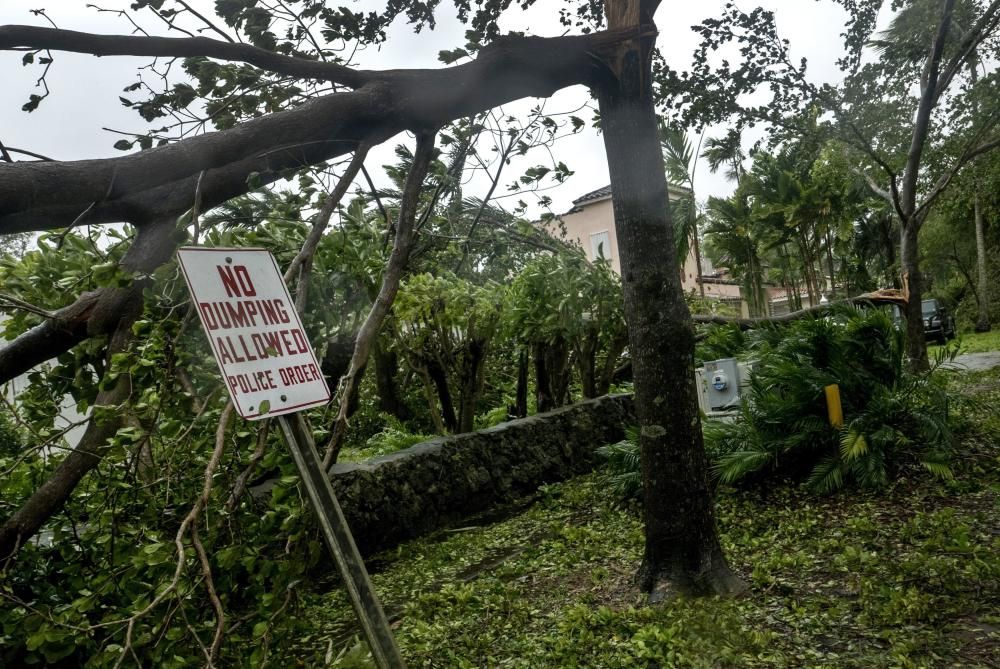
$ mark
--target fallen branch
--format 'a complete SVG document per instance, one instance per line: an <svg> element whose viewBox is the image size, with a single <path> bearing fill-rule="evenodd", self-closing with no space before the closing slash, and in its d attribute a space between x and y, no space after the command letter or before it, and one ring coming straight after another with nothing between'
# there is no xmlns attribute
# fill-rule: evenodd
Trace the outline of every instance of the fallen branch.
<svg viewBox="0 0 1000 669"><path fill-rule="evenodd" d="M901 306L906 305L906 299L899 290L885 290L860 295L852 298L843 299L777 316L766 317L746 318L710 315L692 315L692 319L696 324L737 325L740 329L747 330L763 325L789 322L820 314L835 308L847 305L862 305L866 304L883 305L887 304Z"/></svg>
<svg viewBox="0 0 1000 669"><path fill-rule="evenodd" d="M350 399L361 379L361 371L366 365L372 346L395 299L413 245L416 214L421 189L428 170L433 151L436 131L418 134L413 160L405 185L397 223L393 247L386 265L380 290L370 311L358 333L349 369L341 382L338 415L325 450L323 465L327 469L337 460L347 429Z"/></svg>
<svg viewBox="0 0 1000 669"><path fill-rule="evenodd" d="M215 473L224 451L226 431L235 410L232 402L228 401L221 414L217 428L213 452L204 470L203 485L201 493L194 503L178 529L174 541L177 552L177 559L173 577L166 587L145 607L128 619L125 639L115 669L121 666L127 654L132 651L133 636L136 623L159 605L170 595L176 591L186 564L186 551L184 540L189 531L193 532L199 516L207 504L213 487ZM224 616L217 612L217 623L216 642L221 643L219 626L224 626ZM207 661L210 666L217 648L214 642L207 654ZM209 584L210 592L214 595L214 585Z"/></svg>

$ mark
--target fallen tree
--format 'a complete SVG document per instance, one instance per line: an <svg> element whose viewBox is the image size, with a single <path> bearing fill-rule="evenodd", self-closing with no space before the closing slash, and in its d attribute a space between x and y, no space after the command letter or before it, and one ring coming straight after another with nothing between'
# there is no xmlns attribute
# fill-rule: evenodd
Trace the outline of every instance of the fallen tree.
<svg viewBox="0 0 1000 669"><path fill-rule="evenodd" d="M88 338L110 336L116 348L136 317L146 276L164 263L197 223L199 213L303 168L351 153L357 155L405 130L430 140L444 124L525 97L544 97L573 84L589 85L600 98L624 271L625 306L636 373L636 407L642 431L648 545L641 570L642 589L664 595L672 588L697 594L735 592L743 587L725 562L716 533L692 378L688 372L694 341L693 325L680 288L675 257L656 250L673 246L665 177L658 150L651 70L657 0L618 0L604 3L609 30L556 38L497 36L468 63L434 70L357 70L338 63L279 53L257 47L199 37L174 38L87 34L55 28L0 26L0 50L61 50L98 55L130 55L175 58L208 57L247 64L278 75L322 81L337 89L291 108L251 118L226 129L174 141L120 157L95 160L0 163L0 235L127 221L137 233L121 267L135 279L129 286L89 292L0 351L0 383ZM94 418L83 441L65 462L84 463L58 469L0 529L0 559L10 558L61 506L85 473L98 464L107 438L119 424L115 418L101 423ZM203 507L222 450L229 411L223 412L198 509ZM99 403L114 413L130 395L118 386L100 395ZM185 530L198 548L196 519L181 526L176 542L180 561ZM366 342L359 342L350 368L355 373L364 366ZM425 160L411 168L418 179ZM381 303L375 316L383 316L389 305ZM220 613L216 640L224 623ZM203 574L211 589L211 572ZM309 268L308 257L297 261Z"/></svg>

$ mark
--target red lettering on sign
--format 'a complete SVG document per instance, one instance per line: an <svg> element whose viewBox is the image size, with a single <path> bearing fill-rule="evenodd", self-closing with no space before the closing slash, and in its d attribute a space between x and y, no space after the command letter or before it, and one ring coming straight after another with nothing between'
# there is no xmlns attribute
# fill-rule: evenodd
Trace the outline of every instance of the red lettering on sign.
<svg viewBox="0 0 1000 669"><path fill-rule="evenodd" d="M217 270L224 286L229 297L256 296L256 290L252 282L248 271L244 265L237 265L233 267L222 265L217 265Z"/></svg>
<svg viewBox="0 0 1000 669"><path fill-rule="evenodd" d="M229 362L233 362L232 355L226 347L221 337L217 337L216 341L219 352L220 360L223 363Z"/></svg>
<svg viewBox="0 0 1000 669"><path fill-rule="evenodd" d="M204 302L199 303L199 308L203 316L203 321L205 325L210 331L218 328L218 324L212 312L210 303Z"/></svg>
<svg viewBox="0 0 1000 669"><path fill-rule="evenodd" d="M286 386L291 386L318 380L320 376L319 370L315 364L310 364L285 367L279 370L279 374L282 384Z"/></svg>
<svg viewBox="0 0 1000 669"><path fill-rule="evenodd" d="M290 317L288 313L284 307L283 301L279 299L274 299L273 302L278 316L281 323L290 323Z"/></svg>
<svg viewBox="0 0 1000 669"><path fill-rule="evenodd" d="M230 320L231 320L233 327L247 327L251 324L249 320L245 309L243 303L237 302L235 308L232 303L224 303L225 309Z"/></svg>

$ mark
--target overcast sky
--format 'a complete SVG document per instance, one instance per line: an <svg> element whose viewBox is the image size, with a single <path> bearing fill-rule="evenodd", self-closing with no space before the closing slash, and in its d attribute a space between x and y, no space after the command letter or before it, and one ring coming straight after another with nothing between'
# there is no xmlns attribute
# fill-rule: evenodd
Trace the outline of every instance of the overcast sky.
<svg viewBox="0 0 1000 669"><path fill-rule="evenodd" d="M47 78L51 94L35 113L23 113L20 106L35 92L40 66L21 66L21 53L0 51L0 69L4 74L3 92L0 96L0 141L63 160L116 156L122 154L111 146L121 137L101 129L105 127L141 132L145 125L135 112L122 106L118 99L124 87L136 81L137 68L147 64L149 59L92 56L58 53ZM780 32L791 41L792 57L809 59L811 79L829 81L839 78L834 62L841 52L844 13L834 2L802 0L740 0L736 3L745 10L760 5L775 11ZM385 45L357 54L358 66L373 69L439 66L438 51L462 46L466 27L454 20L447 1L439 11L437 29L416 34L403 21L395 24ZM563 186L547 192L557 213L567 210L574 197L609 183L603 145L598 133L588 127L581 134L560 140L553 153L556 159L566 162L575 173ZM0 0L0 24L49 25L29 11L42 5L61 28L104 33L129 33L130 26L125 19L112 13L99 13L81 0L61 0L44 4L39 0ZM658 45L670 66L684 70L698 41L690 26L719 13L726 0L664 1L657 15ZM559 35L565 31L555 18L556 3L539 2L530 12L509 11L504 28L545 36ZM698 199L728 194L733 188L721 175L712 175L700 162L695 176ZM587 90L579 86L559 92L545 103L548 111L572 110L588 100ZM392 147L401 141L412 141L403 134L387 143L369 157L367 164L374 177L382 164L393 162ZM502 183L507 184L529 165L544 162L541 155L506 169ZM466 189L466 195L484 195L486 180L477 178ZM104 0L100 5L107 9L126 9L132 0ZM519 113L535 105L539 101L524 101L504 109L505 113ZM160 32L154 19L137 16L149 32ZM384 6L384 2L340 0L352 6ZM212 0L198 0L192 3L211 15ZM709 129L708 135L721 134L722 129ZM582 117L589 122L591 114L587 111Z"/></svg>

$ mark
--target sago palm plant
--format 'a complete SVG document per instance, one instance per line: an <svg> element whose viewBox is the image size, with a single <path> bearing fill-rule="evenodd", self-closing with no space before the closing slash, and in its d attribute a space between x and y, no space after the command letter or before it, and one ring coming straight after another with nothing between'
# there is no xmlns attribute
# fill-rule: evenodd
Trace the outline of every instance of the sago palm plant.
<svg viewBox="0 0 1000 669"><path fill-rule="evenodd" d="M948 421L947 395L940 385L938 372L911 375L904 368L902 335L887 314L878 310L842 309L823 317L804 319L782 328L769 328L753 334L749 352L757 361L740 415L734 423L710 423L706 428L706 443L714 460L713 469L720 481L728 483L770 472L805 477L809 486L819 492L831 492L850 481L869 488L884 486L897 468L907 461L916 461L937 477L951 477L947 462L953 440ZM839 429L829 424L824 387L837 383L843 404L844 424Z"/></svg>

